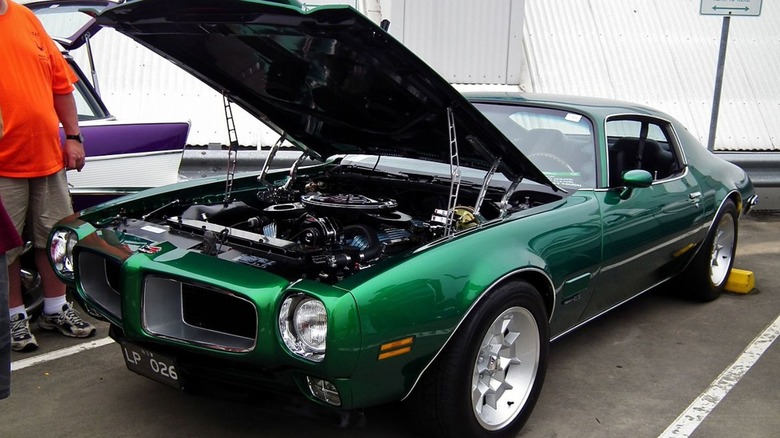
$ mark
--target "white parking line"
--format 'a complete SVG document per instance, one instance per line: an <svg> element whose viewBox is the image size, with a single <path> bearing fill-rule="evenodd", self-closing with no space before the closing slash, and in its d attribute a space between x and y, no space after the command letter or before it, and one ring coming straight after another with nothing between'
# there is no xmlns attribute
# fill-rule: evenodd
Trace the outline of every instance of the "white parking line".
<svg viewBox="0 0 780 438"><path fill-rule="evenodd" d="M42 363L68 356L110 344L114 342L111 338L106 337L59 350L12 362L11 365L11 371L15 371Z"/></svg>
<svg viewBox="0 0 780 438"><path fill-rule="evenodd" d="M764 331L755 338L731 366L724 370L699 397L691 403L685 411L661 434L658 438L678 438L689 437L698 426L758 360L780 334L780 315Z"/></svg>

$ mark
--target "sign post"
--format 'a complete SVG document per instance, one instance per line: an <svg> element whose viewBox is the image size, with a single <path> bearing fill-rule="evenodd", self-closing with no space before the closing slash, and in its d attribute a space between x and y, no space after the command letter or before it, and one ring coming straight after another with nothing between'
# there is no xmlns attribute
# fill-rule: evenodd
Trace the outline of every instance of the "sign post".
<svg viewBox="0 0 780 438"><path fill-rule="evenodd" d="M708 15L723 16L723 20L716 74L712 113L707 147L709 151L714 151L714 145L718 119L725 60L731 16L752 16L756 17L760 15L763 0L701 0L700 7L700 15Z"/></svg>

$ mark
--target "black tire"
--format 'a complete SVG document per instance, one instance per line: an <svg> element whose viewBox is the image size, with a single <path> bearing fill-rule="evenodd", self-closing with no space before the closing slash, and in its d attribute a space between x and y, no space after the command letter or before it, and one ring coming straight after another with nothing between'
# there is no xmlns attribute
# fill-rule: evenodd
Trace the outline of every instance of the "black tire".
<svg viewBox="0 0 780 438"><path fill-rule="evenodd" d="M700 301L711 301L716 299L722 294L733 266L737 248L738 228L738 217L735 205L732 200L727 200L713 222L713 226L706 238L702 247L681 277L685 290L685 294L690 298Z"/></svg>
<svg viewBox="0 0 780 438"><path fill-rule="evenodd" d="M457 437L514 437L524 425L535 405L542 387L547 367L549 346L549 328L544 304L537 290L526 281L508 283L489 293L460 327L448 345L420 380L409 406L418 419L418 425L426 429L426 436ZM488 382L499 385L491 389L483 384ZM494 348L498 345L509 346L509 348Z"/></svg>

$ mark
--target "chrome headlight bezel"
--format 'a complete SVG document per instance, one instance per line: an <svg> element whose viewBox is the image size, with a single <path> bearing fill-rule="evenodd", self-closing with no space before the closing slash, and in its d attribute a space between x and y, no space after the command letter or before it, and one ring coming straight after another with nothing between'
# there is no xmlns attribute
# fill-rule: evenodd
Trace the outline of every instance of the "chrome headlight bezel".
<svg viewBox="0 0 780 438"><path fill-rule="evenodd" d="M73 249L78 241L78 235L74 230L66 228L56 228L52 230L49 238L48 251L49 260L55 273L61 278L71 282L74 278Z"/></svg>
<svg viewBox="0 0 780 438"><path fill-rule="evenodd" d="M295 355L316 362L324 361L326 351L327 325L327 310L322 300L303 294L295 294L286 297L282 304L278 317L278 324L281 337L286 347Z"/></svg>

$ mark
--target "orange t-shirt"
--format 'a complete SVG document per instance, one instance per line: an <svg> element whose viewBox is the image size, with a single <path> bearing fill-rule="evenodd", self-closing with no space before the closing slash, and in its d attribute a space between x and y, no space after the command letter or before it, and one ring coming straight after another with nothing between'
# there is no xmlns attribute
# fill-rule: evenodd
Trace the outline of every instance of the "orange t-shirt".
<svg viewBox="0 0 780 438"><path fill-rule="evenodd" d="M0 176L15 178L31 178L51 175L64 167L59 131L59 119L54 108L53 94L68 94L74 90L73 83L78 80L74 73L35 15L28 9L8 0L8 9L0 18L0 106L4 123L4 134L0 142Z"/></svg>

